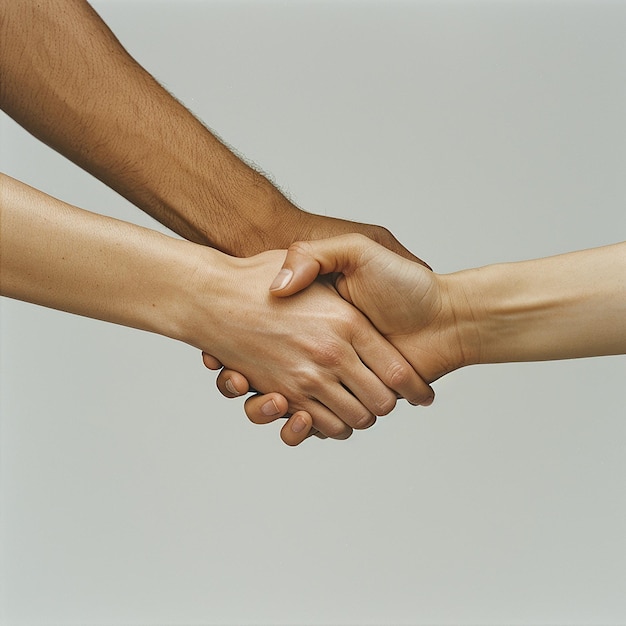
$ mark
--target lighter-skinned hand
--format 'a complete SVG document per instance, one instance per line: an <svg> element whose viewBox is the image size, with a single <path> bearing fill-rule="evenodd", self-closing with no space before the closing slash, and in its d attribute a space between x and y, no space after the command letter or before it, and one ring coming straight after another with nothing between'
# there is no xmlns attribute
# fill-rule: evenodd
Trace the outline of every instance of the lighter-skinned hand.
<svg viewBox="0 0 626 626"><path fill-rule="evenodd" d="M233 376L219 388L233 398L241 386L250 385L260 392L277 392L287 400L286 411L293 415L291 424L299 421L298 410L310 414L312 428L327 437L342 438L349 436L353 428L362 429L373 425L377 416L386 415L394 408L398 395L418 404L432 398L432 389L419 377L397 349L384 339L364 315L340 297L329 281L317 281L308 289L290 298L274 298L266 288L280 268L285 256L283 251L271 251L245 259L230 259L235 267L229 290L218 301L227 305L223 312L224 340L215 345L219 360L204 354L205 366L212 368L224 363L230 371L249 372L247 379ZM264 401L252 400L251 407L258 409L259 421L267 421L285 413L282 406L268 397Z"/></svg>

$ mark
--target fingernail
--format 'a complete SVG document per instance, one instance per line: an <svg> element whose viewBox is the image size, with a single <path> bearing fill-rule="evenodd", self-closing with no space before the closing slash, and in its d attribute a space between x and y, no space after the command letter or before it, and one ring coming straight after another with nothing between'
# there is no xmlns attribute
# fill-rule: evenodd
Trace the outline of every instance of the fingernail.
<svg viewBox="0 0 626 626"><path fill-rule="evenodd" d="M294 433L298 433L302 432L305 428L307 424L305 419L301 416L297 416L293 421L291 425L291 429Z"/></svg>
<svg viewBox="0 0 626 626"><path fill-rule="evenodd" d="M293 275L292 271L288 269L281 269L275 278L273 282L270 287L270 291L284 289L290 281Z"/></svg>
<svg viewBox="0 0 626 626"><path fill-rule="evenodd" d="M266 416L273 416L278 414L279 410L276 404L273 400L270 400L261 406L261 412Z"/></svg>
<svg viewBox="0 0 626 626"><path fill-rule="evenodd" d="M239 395L239 393L235 388L230 379L227 379L225 383L224 383L226 388L228 392L234 395Z"/></svg>

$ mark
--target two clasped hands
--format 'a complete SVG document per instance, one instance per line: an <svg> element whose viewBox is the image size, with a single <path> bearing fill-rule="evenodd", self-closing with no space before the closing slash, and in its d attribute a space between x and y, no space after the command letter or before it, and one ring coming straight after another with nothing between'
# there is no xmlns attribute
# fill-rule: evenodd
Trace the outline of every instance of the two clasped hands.
<svg viewBox="0 0 626 626"><path fill-rule="evenodd" d="M361 235L348 235L319 241L296 243L289 248L285 261L269 288L278 308L284 299L301 297L311 290L330 287L319 283L318 276L336 275L335 288L340 296L363 313L405 360L375 362L371 369L382 377L365 388L339 378L331 382L346 398L337 397L334 420L319 402L303 395L300 388L248 398L245 409L250 420L262 424L291 413L280 434L288 445L297 445L313 433L341 438L349 436L353 428L366 428L395 407L395 392L413 404L430 405L435 397L429 383L458 368L472 364L563 359L626 353L626 243L522 262L500 264L442 275L400 256ZM247 379L236 371L224 368L217 379L222 394L231 397L248 392L249 384L257 385L256 378ZM335 346L325 346L316 353L326 357L330 371L343 357ZM205 354L205 365L215 369L222 364ZM298 372L298 363L293 364L297 382L306 381L306 373ZM362 358L367 365L372 353L363 352ZM336 418L343 418L344 424L337 423Z"/></svg>
<svg viewBox="0 0 626 626"><path fill-rule="evenodd" d="M226 366L217 379L221 391L230 396L247 393L249 385L265 394L249 398L245 410L254 422L268 422L286 413L292 414L280 433L286 444L297 445L312 432L339 439L372 425L377 417L391 412L399 396L414 404L430 405L434 396L430 383L447 373L469 364L556 359L626 353L626 242L537 260L499 264L442 275L358 233L295 243L287 250L272 250L241 258L69 205L5 175L0 175L1 250L0 291L1 295L169 336L202 350L207 367Z"/></svg>
<svg viewBox="0 0 626 626"><path fill-rule="evenodd" d="M205 365L216 370L224 365L217 384L226 396L245 395L251 387L260 391L246 401L246 413L255 422L267 422L289 414L280 436L294 446L311 434L343 439L391 411L399 398L427 406L435 397L429 384L450 371L475 363L571 358L626 353L626 243L532 261L501 264L439 276L402 246L386 228L307 213L294 205L260 173L245 163L133 59L86 0L23 1L0 4L0 108L32 134L94 176L183 238L179 239L69 205L8 176L0 174L0 295L157 333L191 344L203 352Z"/></svg>

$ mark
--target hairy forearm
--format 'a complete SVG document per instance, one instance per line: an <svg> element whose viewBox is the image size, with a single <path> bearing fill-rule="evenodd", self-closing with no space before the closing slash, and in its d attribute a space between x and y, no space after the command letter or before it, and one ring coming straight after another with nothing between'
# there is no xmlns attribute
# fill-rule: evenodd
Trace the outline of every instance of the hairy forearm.
<svg viewBox="0 0 626 626"><path fill-rule="evenodd" d="M108 28L88 4L81 0L50 0L42 3L25 0L3 3L0 24L0 106L33 134L87 170L183 237L234 254L244 256L271 247L281 247L279 223L284 226L284 246L288 245L301 212L290 203L262 176L238 158L131 58Z"/></svg>
<svg viewBox="0 0 626 626"><path fill-rule="evenodd" d="M408 258L424 263L407 250L383 227L308 213L296 207L260 173L249 167L160 85L129 54L85 0L22 0L0 3L0 107L34 135L103 181L144 211L186 239L211 246L235 256L250 256L264 250L286 248L295 240L319 239L355 231Z"/></svg>
<svg viewBox="0 0 626 626"><path fill-rule="evenodd" d="M608 246L529 261L494 265L447 276L457 305L456 322L461 330L461 336L471 338L465 341L468 362L485 363L562 359L626 353L626 242Z"/></svg>

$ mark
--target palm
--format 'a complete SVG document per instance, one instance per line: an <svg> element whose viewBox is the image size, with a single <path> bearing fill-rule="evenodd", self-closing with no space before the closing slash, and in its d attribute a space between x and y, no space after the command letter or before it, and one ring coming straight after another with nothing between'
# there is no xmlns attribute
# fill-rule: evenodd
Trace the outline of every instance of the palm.
<svg viewBox="0 0 626 626"><path fill-rule="evenodd" d="M353 271L344 273L336 285L340 294L363 312L383 335L397 348L427 382L434 380L454 368L441 330L443 312L442 295L439 283L435 274L422 266L402 258L380 247L367 249Z"/></svg>

